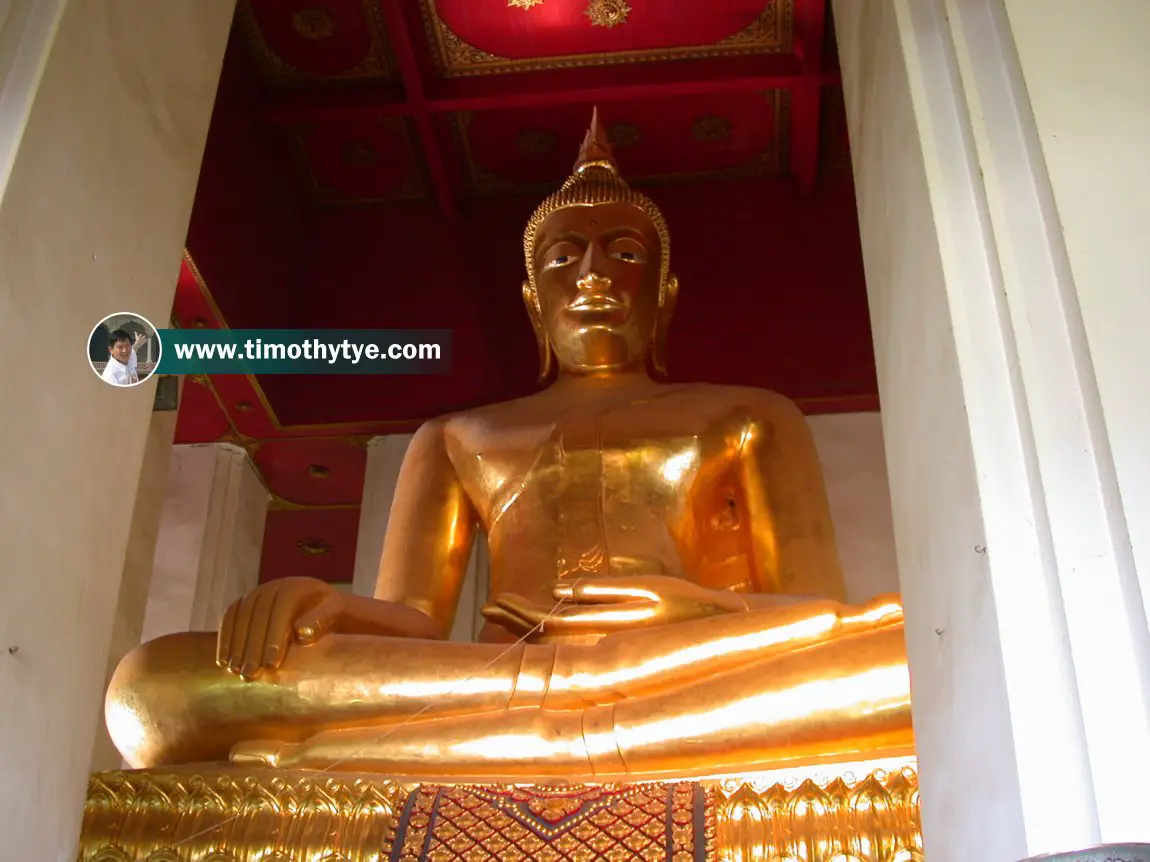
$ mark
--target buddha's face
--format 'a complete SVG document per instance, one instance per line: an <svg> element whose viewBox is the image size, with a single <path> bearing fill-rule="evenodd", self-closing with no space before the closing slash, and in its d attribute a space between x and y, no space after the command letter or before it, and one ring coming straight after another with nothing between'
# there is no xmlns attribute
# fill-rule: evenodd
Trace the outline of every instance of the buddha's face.
<svg viewBox="0 0 1150 862"><path fill-rule="evenodd" d="M620 370L643 366L658 315L661 248L657 231L646 213L625 203L564 208L551 214L539 228L534 265L542 325L562 368L571 371L599 371Z"/></svg>

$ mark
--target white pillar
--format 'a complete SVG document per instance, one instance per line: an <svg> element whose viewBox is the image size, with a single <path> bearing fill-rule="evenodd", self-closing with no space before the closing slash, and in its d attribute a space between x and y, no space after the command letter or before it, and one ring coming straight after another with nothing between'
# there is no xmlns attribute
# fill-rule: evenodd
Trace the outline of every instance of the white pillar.
<svg viewBox="0 0 1150 862"><path fill-rule="evenodd" d="M73 0L65 5L50 0L19 0L4 4L0 51L0 155L10 167L0 201L0 364L10 372L0 375L0 437L6 492L0 505L0 542L6 573L0 607L0 827L6 858L43 862L74 858L105 675L105 666L132 516L134 492L144 453L155 382L124 390L103 385L92 373L83 346L96 322L113 312L129 310L161 322L169 313L233 8L232 0ZM75 349L44 352L44 339L58 337ZM11 373L34 356L35 373ZM8 30L18 13L34 26ZM57 27L51 21L64 5Z"/></svg>
<svg viewBox="0 0 1150 862"><path fill-rule="evenodd" d="M358 595L373 597L392 503L402 462L413 434L379 436L369 441L352 589ZM465 642L475 641L483 622L480 612L490 581L490 567L485 537L478 533L473 548L450 639Z"/></svg>
<svg viewBox="0 0 1150 862"><path fill-rule="evenodd" d="M167 493L163 502L151 581L141 641L148 641L174 632L218 630L223 613L231 603L257 587L269 496L243 449L229 444L179 445L172 448Z"/></svg>
<svg viewBox="0 0 1150 862"><path fill-rule="evenodd" d="M105 684L109 681L115 669L124 656L141 642L145 614L162 514L168 483L168 477L178 413L171 410L152 413L143 461L135 494L132 518L106 666ZM98 721L91 771L101 771L121 768L123 762L107 731L102 701L98 706Z"/></svg>
<svg viewBox="0 0 1150 862"><path fill-rule="evenodd" d="M1140 777L1150 771L1150 638L1121 491L1145 489L1147 420L1147 342L1136 314L1146 303L1146 261L1132 224L1150 192L1144 157L1150 138L1137 82L1147 80L1145 9L1119 0L1089 5L992 0L837 0L835 7L879 376L901 585L906 607L926 851L930 860L978 858L998 862L1099 844L1150 839L1149 791ZM1104 415L1092 350L1110 358L1114 395L1135 401ZM1108 98L1067 95L1087 68ZM1098 337L1120 337L1119 345L1090 343L1082 320L1094 298ZM1083 172L1105 164L1113 185ZM1117 246L1103 238L1112 228L1130 240ZM1089 118L1067 123L1071 104ZM1047 154L1066 146L1064 165ZM1049 100L1031 101L1028 85ZM1114 253L1125 270L1110 269Z"/></svg>

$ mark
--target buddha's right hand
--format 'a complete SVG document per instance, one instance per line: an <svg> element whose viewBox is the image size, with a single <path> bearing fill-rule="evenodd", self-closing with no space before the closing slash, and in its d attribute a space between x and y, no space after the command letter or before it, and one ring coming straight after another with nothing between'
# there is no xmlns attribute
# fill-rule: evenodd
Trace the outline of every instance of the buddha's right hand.
<svg viewBox="0 0 1150 862"><path fill-rule="evenodd" d="M434 623L418 611L399 604L346 594L317 579L295 577L279 579L262 585L231 605L225 613L218 638L216 664L222 668L250 680L261 671L278 669L292 646L314 644L328 634L341 633L368 634L432 639L438 636Z"/></svg>

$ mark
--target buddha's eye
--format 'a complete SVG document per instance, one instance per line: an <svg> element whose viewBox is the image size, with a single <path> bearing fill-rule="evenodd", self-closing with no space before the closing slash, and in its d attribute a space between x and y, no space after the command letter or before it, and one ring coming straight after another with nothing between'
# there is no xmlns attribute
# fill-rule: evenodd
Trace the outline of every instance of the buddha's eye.
<svg viewBox="0 0 1150 862"><path fill-rule="evenodd" d="M632 263L645 263L648 258L646 251L642 244L634 239L627 237L618 239L611 243L608 250L609 256L617 260Z"/></svg>
<svg viewBox="0 0 1150 862"><path fill-rule="evenodd" d="M550 269L564 266L569 263L574 259L572 255L560 254L549 260L545 265L545 269Z"/></svg>

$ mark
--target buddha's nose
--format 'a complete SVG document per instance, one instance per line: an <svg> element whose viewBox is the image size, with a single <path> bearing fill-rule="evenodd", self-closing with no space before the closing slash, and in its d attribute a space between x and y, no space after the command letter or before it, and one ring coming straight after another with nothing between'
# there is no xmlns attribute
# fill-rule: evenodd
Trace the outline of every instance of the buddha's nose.
<svg viewBox="0 0 1150 862"><path fill-rule="evenodd" d="M593 272L589 272L580 276L577 282L577 286L579 290L594 293L607 293L610 289L612 285L611 279Z"/></svg>
<svg viewBox="0 0 1150 862"><path fill-rule="evenodd" d="M611 279L596 272L598 260L597 245L594 243L590 243L581 260L577 286L579 290L597 293L605 293L611 289Z"/></svg>

